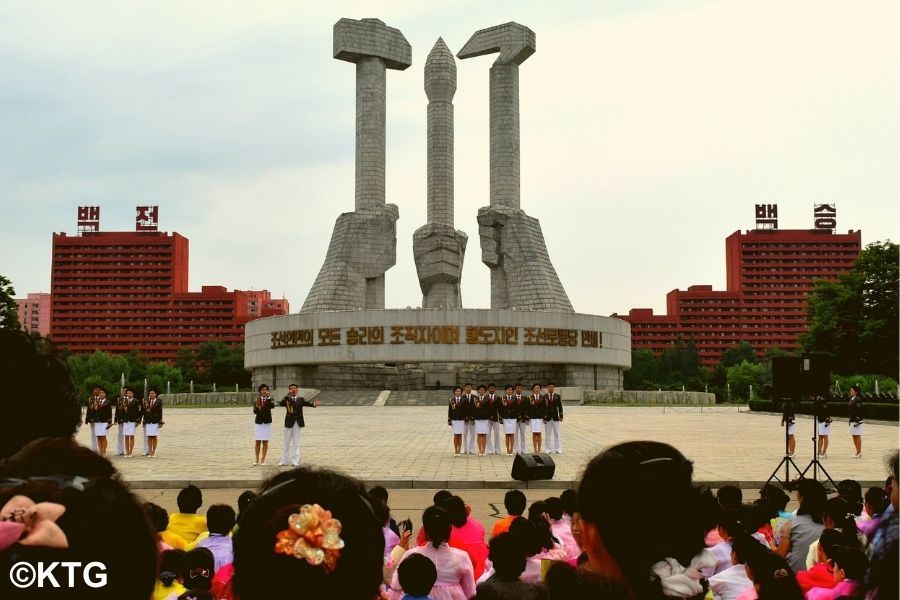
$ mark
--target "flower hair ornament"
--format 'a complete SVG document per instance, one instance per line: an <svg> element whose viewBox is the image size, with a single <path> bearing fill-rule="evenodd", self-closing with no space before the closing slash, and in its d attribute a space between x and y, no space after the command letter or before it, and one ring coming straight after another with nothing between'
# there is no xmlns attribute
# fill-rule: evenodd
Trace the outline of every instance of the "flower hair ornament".
<svg viewBox="0 0 900 600"><path fill-rule="evenodd" d="M15 495L0 510L0 551L4 550L17 543L27 546L37 546L55 548L69 548L66 535L55 521L67 510L63 505L51 502L36 503L25 495Z"/></svg>
<svg viewBox="0 0 900 600"><path fill-rule="evenodd" d="M307 561L310 565L317 566L321 565L327 572L333 571L337 564L344 542L340 535L342 527L341 522L333 517L331 512L322 508L319 504L305 504L300 507L299 512L292 514L288 517L288 528L277 533L274 550L278 554L283 554Z"/></svg>

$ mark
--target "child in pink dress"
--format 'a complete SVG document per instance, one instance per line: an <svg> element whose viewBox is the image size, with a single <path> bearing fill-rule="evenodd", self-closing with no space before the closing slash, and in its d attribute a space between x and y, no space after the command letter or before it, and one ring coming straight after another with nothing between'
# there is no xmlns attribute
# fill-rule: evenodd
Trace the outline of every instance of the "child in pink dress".
<svg viewBox="0 0 900 600"><path fill-rule="evenodd" d="M446 511L433 505L424 511L423 524L429 543L424 546L418 546L408 550L400 561L400 564L410 556L417 554L425 556L434 563L437 573L437 579L429 595L434 600L467 600L476 594L475 580L471 561L464 551L449 546L447 542L450 538L451 526L450 518ZM398 569L395 569L391 582L392 600L401 600L405 594L399 581Z"/></svg>

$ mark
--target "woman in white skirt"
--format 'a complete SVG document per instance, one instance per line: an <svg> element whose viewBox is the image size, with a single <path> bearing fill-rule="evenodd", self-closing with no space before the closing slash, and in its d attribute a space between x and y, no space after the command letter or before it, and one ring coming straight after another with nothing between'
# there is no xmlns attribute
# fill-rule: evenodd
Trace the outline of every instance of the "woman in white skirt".
<svg viewBox="0 0 900 600"><path fill-rule="evenodd" d="M274 399L269 396L269 387L265 384L261 384L258 388L259 395L254 404L255 424L254 428L255 436L255 460L252 466L264 465L265 463L268 446L272 425L272 410L275 406Z"/></svg>
<svg viewBox="0 0 900 600"><path fill-rule="evenodd" d="M476 438L479 456L486 456L487 436L490 425L490 409L486 395L486 389L484 385L479 385L477 389L478 393L474 401L474 412Z"/></svg>
<svg viewBox="0 0 900 600"><path fill-rule="evenodd" d="M515 398L513 392L513 387L511 384L506 386L504 395L501 399L500 416L503 426L505 438L506 453L508 457L513 454L514 450L515 434L517 422L517 410Z"/></svg>
<svg viewBox="0 0 900 600"><path fill-rule="evenodd" d="M831 429L832 420L830 417L826 399L821 396L817 396L814 400L814 412L817 423L818 445L818 454L819 458L827 458L827 451Z"/></svg>
<svg viewBox="0 0 900 600"><path fill-rule="evenodd" d="M94 430L97 438L98 452L101 456L105 456L107 448L107 433L112 421L112 406L107 396L107 390L101 386L99 395L91 411L90 422L94 423Z"/></svg>
<svg viewBox="0 0 900 600"><path fill-rule="evenodd" d="M141 400L136 398L133 388L126 387L123 405L124 415L122 425L125 447L124 457L133 457L134 439L137 425L142 419L142 404Z"/></svg>
<svg viewBox="0 0 900 600"><path fill-rule="evenodd" d="M454 453L456 457L460 456L462 444L462 437L465 430L465 425L466 411L462 396L462 388L457 385L454 389L454 397L449 401L448 410L448 424L451 428L453 437Z"/></svg>
<svg viewBox="0 0 900 600"><path fill-rule="evenodd" d="M541 385L536 383L532 387L532 395L529 400L527 411L530 422L534 452L540 454L542 445L542 435L544 428L544 420L547 414L547 406L545 397L541 394Z"/></svg>
<svg viewBox="0 0 900 600"><path fill-rule="evenodd" d="M849 419L850 431L855 449L855 453L854 458L862 458L862 444L861 440L862 434L862 400L860 394L860 388L856 385L850 386L849 415Z"/></svg>
<svg viewBox="0 0 900 600"><path fill-rule="evenodd" d="M144 416L143 421L148 444L148 457L152 458L156 456L159 430L163 424L162 417L162 399L159 397L157 388L150 388L148 391L148 398L144 403Z"/></svg>

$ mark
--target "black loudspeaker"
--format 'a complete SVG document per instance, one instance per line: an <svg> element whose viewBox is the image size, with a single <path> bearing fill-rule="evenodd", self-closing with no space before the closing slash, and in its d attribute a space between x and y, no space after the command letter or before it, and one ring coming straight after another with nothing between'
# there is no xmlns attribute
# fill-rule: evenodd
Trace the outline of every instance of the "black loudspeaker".
<svg viewBox="0 0 900 600"><path fill-rule="evenodd" d="M827 358L819 356L802 358L788 357L776 357L772 359L773 398L798 398L808 396L827 396L829 389L830 378L829 363Z"/></svg>
<svg viewBox="0 0 900 600"><path fill-rule="evenodd" d="M555 463L548 453L518 453L515 457L512 468L511 475L512 478L519 481L526 481L546 479L552 479L555 471Z"/></svg>

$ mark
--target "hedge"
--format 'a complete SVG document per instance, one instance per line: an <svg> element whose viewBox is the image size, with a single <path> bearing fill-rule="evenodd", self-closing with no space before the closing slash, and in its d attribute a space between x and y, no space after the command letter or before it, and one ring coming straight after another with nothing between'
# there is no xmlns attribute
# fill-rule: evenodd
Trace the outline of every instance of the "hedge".
<svg viewBox="0 0 900 600"><path fill-rule="evenodd" d="M873 403L863 403L863 422L867 419L891 421L900 421L900 409L897 404ZM749 402L750 411L763 411L780 413L782 409L781 401L755 399ZM848 404L828 402L829 415L835 420L848 418ZM812 402L802 402L795 405L795 414L814 415L814 407Z"/></svg>

